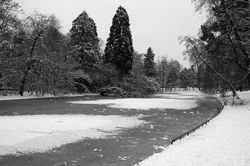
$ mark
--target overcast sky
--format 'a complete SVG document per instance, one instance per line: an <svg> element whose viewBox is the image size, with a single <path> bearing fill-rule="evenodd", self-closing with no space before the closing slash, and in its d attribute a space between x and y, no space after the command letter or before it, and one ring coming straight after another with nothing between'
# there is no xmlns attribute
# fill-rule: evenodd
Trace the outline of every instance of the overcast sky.
<svg viewBox="0 0 250 166"><path fill-rule="evenodd" d="M62 32L67 33L72 25L72 21L84 10L93 18L97 26L98 34L105 42L109 34L109 30L112 22L112 19L117 9L120 5L124 7L129 14L134 47L135 50L141 53L145 53L148 47L152 47L153 50L157 57L166 56L170 59L172 58L178 60L183 65L188 67L188 62L184 61L184 57L182 54L184 47L179 44L178 37L182 35L196 35L200 26L205 20L205 16L195 12L194 6L191 2L191 0L13 0L19 3L24 10L25 14L30 14L36 11L45 14L54 14L61 22Z"/></svg>

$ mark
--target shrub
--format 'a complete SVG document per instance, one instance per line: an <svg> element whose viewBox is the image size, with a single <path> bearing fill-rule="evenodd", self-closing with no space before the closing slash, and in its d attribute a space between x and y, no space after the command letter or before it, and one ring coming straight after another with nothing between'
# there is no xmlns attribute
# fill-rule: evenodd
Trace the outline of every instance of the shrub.
<svg viewBox="0 0 250 166"><path fill-rule="evenodd" d="M111 64L99 64L97 67L96 72L91 74L92 82L92 86L91 90L94 91L99 89L103 87L116 87L119 81L120 81L119 77L120 78L117 70L116 67Z"/></svg>
<svg viewBox="0 0 250 166"><path fill-rule="evenodd" d="M124 90L118 87L106 87L99 90L101 96L113 96L111 97L116 96L116 97L119 96L125 96L125 94Z"/></svg>
<svg viewBox="0 0 250 166"><path fill-rule="evenodd" d="M138 75L134 76L128 76L124 78L120 85L121 88L125 91L127 96L130 97L143 97L149 95L151 95L159 91L160 91L160 86L156 81L154 78L149 77L142 75Z"/></svg>

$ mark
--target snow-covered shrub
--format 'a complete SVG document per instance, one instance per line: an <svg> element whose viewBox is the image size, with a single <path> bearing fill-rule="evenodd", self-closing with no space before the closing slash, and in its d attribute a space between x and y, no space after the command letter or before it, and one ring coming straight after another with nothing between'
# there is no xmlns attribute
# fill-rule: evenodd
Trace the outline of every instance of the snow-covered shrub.
<svg viewBox="0 0 250 166"><path fill-rule="evenodd" d="M125 77L121 83L120 86L125 91L127 96L132 97L140 97L150 95L155 93L159 91L160 90L160 86L156 81L154 78L151 78L144 75L139 75L131 76L132 75Z"/></svg>

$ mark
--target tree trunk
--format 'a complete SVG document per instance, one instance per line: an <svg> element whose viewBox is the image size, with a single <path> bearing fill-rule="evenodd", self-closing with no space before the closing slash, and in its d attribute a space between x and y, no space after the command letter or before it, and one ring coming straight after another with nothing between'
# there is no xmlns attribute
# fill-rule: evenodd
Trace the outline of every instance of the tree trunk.
<svg viewBox="0 0 250 166"><path fill-rule="evenodd" d="M203 60L202 60L204 64L205 64L219 77L222 81L226 83L232 92L233 94L233 96L238 96L235 89L232 84L228 81L220 74L207 63Z"/></svg>
<svg viewBox="0 0 250 166"><path fill-rule="evenodd" d="M162 73L163 71L162 75L163 79L162 77L162 90L164 93L164 87L165 83L164 85L165 81L165 66L166 65L162 64L163 66L161 67L163 67L162 71L163 69Z"/></svg>
<svg viewBox="0 0 250 166"><path fill-rule="evenodd" d="M249 90L250 88L250 72L247 76L248 88Z"/></svg>
<svg viewBox="0 0 250 166"><path fill-rule="evenodd" d="M36 37L35 35L35 38L32 44L32 45L29 57L26 62L26 68L23 74L19 88L19 93L22 97L25 89L25 87L26 80L29 70L30 72L31 67L31 63L32 59L35 46L38 39L42 34L43 33L45 29L44 29L40 31Z"/></svg>
<svg viewBox="0 0 250 166"><path fill-rule="evenodd" d="M23 96L25 84L28 73L28 70L26 69L22 78L21 83L19 89L19 93L22 97Z"/></svg>
<svg viewBox="0 0 250 166"><path fill-rule="evenodd" d="M30 72L31 66L31 62L27 61L26 64L26 68L24 72L23 77L22 77L19 89L19 93L22 97L25 89L25 85L28 74L29 70Z"/></svg>

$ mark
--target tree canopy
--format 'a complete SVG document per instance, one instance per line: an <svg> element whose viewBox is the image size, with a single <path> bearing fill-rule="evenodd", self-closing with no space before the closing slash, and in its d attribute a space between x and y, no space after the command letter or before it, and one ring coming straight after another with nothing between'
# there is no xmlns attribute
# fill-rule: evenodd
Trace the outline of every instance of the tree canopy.
<svg viewBox="0 0 250 166"><path fill-rule="evenodd" d="M197 10L204 8L206 8L208 12L208 21L201 25L199 38L187 36L183 38L187 49L184 53L188 55L189 59L198 71L198 76L197 78L202 89L209 89L214 90L218 89L222 91L229 89L236 95L236 89L248 89L250 86L250 44L250 6L248 0L201 0L203 1L194 0Z"/></svg>
<svg viewBox="0 0 250 166"><path fill-rule="evenodd" d="M77 62L78 60L81 69L87 72L91 70L93 70L93 68L100 59L99 48L99 40L98 38L96 25L93 19L88 16L87 12L84 11L73 21L71 30L70 31L71 38L70 43L72 48L72 52L74 57Z"/></svg>
<svg viewBox="0 0 250 166"><path fill-rule="evenodd" d="M112 25L110 29L110 33L107 42L105 50L104 61L105 63L109 63L113 64L118 68L122 75L123 74L128 74L132 71L133 65L133 57L134 51L133 46L132 37L130 29L129 17L127 11L121 6L117 9L116 13L113 18Z"/></svg>
<svg viewBox="0 0 250 166"><path fill-rule="evenodd" d="M156 72L154 59L155 55L153 52L152 48L150 46L147 50L147 53L145 54L144 65L144 69L145 75L150 77L154 77L156 76Z"/></svg>

